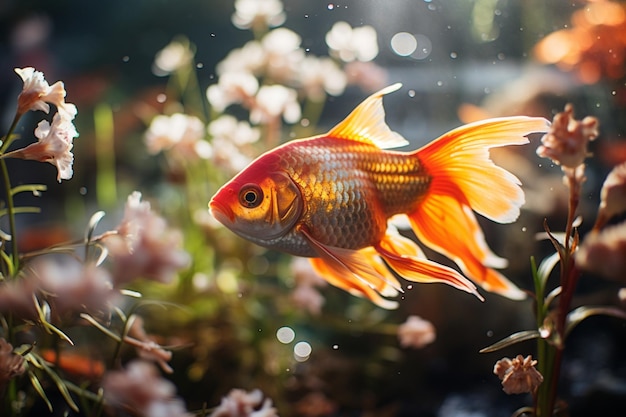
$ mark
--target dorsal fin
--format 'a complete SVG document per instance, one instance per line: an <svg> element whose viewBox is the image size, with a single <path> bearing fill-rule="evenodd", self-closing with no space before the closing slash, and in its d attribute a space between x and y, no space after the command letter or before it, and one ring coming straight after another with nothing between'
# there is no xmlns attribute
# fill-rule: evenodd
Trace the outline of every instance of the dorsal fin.
<svg viewBox="0 0 626 417"><path fill-rule="evenodd" d="M362 102L342 121L327 133L327 136L344 139L374 144L382 149L388 149L407 145L409 142L399 134L391 130L385 121L385 114L382 102L382 98L384 95L398 90L403 85L400 83L396 83L381 90L371 95Z"/></svg>

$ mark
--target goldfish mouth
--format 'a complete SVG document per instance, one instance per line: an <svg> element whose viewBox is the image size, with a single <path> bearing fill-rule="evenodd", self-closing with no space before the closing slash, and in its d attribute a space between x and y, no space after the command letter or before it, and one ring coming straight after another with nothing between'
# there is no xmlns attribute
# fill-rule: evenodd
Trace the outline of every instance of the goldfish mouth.
<svg viewBox="0 0 626 417"><path fill-rule="evenodd" d="M212 216L218 221L223 224L228 224L234 222L235 218L234 212L228 207L212 199L209 203L209 210Z"/></svg>

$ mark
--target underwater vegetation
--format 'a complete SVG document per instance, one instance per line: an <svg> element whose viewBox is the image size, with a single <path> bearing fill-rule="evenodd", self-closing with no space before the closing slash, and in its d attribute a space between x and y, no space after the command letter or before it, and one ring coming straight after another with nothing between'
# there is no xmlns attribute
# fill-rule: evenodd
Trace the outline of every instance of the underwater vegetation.
<svg viewBox="0 0 626 417"><path fill-rule="evenodd" d="M521 2L359 1L309 3L292 0L191 1L187 2L115 2L87 10L81 2L10 4L0 9L4 32L0 161L0 416L272 417L395 416L622 416L626 401L626 151L626 5L621 1Z"/></svg>

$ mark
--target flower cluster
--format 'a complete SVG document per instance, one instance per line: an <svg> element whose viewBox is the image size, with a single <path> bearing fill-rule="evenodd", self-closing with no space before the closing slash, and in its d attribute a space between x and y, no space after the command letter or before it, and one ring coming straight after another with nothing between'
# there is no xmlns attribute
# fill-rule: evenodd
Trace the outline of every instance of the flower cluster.
<svg viewBox="0 0 626 417"><path fill-rule="evenodd" d="M272 401L268 398L263 399L263 395L260 390L256 390L249 392L239 389L233 389L227 396L222 398L220 405L210 414L210 417L277 417L276 409L272 407Z"/></svg>
<svg viewBox="0 0 626 417"><path fill-rule="evenodd" d="M9 157L18 158L50 163L58 168L57 181L70 179L73 175L73 155L71 151L73 146L73 139L79 135L72 121L78 112L74 104L65 102L66 93L63 82L59 81L50 86L42 73L31 67L21 68L15 68L16 73L23 79L23 89L18 98L18 106L14 126L21 116L28 111L40 110L47 113L51 110L49 104L55 105L57 109L51 123L46 120L40 122L34 133L39 141L22 148L2 155L3 158ZM8 136L6 141L3 145L1 150L6 151L12 139Z"/></svg>

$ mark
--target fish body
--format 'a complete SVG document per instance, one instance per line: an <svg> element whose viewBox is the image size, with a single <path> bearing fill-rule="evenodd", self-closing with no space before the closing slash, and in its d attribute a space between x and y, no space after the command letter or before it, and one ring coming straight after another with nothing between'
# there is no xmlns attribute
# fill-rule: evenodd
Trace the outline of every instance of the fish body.
<svg viewBox="0 0 626 417"><path fill-rule="evenodd" d="M526 295L492 267L505 267L506 261L492 253L486 243L473 211L501 223L514 221L524 200L518 180L507 171L493 164L488 155L489 147L527 143L527 134L547 131L548 122L541 118L518 117L486 120L453 130L417 151L400 152L387 149L407 144L406 140L385 125L382 95L399 89L400 85L396 84L370 96L344 120L326 134L288 142L260 156L218 191L208 204L215 218L238 235L260 245L311 259L316 270L331 283L356 295L367 297L382 307L393 308L397 304L384 297L396 295L402 289L391 269L404 278L418 282L444 282L480 297L474 284L456 270L428 260L414 242L400 235L388 222L395 215L406 215L421 242L455 261L464 273L484 288L512 298L522 298Z"/></svg>

